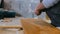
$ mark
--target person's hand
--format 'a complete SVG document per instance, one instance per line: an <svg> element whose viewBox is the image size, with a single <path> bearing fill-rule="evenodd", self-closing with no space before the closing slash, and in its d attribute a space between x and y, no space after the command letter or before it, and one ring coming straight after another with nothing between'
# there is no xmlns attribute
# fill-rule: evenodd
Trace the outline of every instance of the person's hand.
<svg viewBox="0 0 60 34"><path fill-rule="evenodd" d="M41 13L41 11L39 10L35 10L35 13L38 17Z"/></svg>
<svg viewBox="0 0 60 34"><path fill-rule="evenodd" d="M45 8L43 4L44 3L39 3L35 10L35 14L38 15L40 15L42 11L40 10L43 10Z"/></svg>

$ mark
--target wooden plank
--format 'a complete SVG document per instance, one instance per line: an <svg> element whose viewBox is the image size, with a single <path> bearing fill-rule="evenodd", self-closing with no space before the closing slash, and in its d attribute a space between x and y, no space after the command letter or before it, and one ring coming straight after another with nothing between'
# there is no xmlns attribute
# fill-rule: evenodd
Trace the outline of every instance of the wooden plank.
<svg viewBox="0 0 60 34"><path fill-rule="evenodd" d="M13 30L0 30L0 34L24 34L23 30L19 31Z"/></svg>
<svg viewBox="0 0 60 34"><path fill-rule="evenodd" d="M16 31L12 31L4 30L0 30L0 34L16 34Z"/></svg>
<svg viewBox="0 0 60 34"><path fill-rule="evenodd" d="M23 28L20 26L0 26L0 28L3 28L14 29L12 28L16 29Z"/></svg>
<svg viewBox="0 0 60 34"><path fill-rule="evenodd" d="M27 34L60 34L60 30L56 28L50 24L49 24L46 22L40 19L36 19L29 18L25 19L21 19L22 25L23 25L24 33Z"/></svg>
<svg viewBox="0 0 60 34"><path fill-rule="evenodd" d="M18 29L22 28L20 20L20 17L15 17L17 18L7 18L0 20L0 28L6 28L10 29L15 28L13 29Z"/></svg>

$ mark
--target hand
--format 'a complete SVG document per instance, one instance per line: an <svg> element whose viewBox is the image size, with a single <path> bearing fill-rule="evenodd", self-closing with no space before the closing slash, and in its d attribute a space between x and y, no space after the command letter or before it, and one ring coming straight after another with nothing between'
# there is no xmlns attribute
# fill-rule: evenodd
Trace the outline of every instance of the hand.
<svg viewBox="0 0 60 34"><path fill-rule="evenodd" d="M35 13L38 17L41 13L41 11L39 10L35 10Z"/></svg>
<svg viewBox="0 0 60 34"><path fill-rule="evenodd" d="M46 8L44 7L43 3L39 3L36 8L35 10L35 14L38 15L40 15L42 11L40 11Z"/></svg>

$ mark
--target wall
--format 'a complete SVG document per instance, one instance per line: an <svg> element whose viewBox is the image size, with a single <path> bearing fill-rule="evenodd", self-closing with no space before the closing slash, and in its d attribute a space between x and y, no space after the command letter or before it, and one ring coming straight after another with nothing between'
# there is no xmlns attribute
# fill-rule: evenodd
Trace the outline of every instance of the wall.
<svg viewBox="0 0 60 34"><path fill-rule="evenodd" d="M41 1L39 0L6 0L4 1L11 5L11 9L15 10L16 13L17 11L17 13L22 15L23 17L28 18L32 18L37 17L34 13L34 10L39 2ZM45 18L45 13L41 13L43 14L38 17L40 18L46 19Z"/></svg>

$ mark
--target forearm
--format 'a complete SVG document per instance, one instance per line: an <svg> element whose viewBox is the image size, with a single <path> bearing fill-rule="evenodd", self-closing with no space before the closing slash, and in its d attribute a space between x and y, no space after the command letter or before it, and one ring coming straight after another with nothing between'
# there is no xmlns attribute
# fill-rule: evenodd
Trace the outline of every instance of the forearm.
<svg viewBox="0 0 60 34"><path fill-rule="evenodd" d="M42 9L49 8L53 6L59 2L60 0L44 0L40 3L39 3L35 10L35 14L40 15Z"/></svg>
<svg viewBox="0 0 60 34"><path fill-rule="evenodd" d="M57 4L59 0L43 0L41 4L40 2L36 8L37 10L41 10L45 8L48 8L56 4L56 2Z"/></svg>

